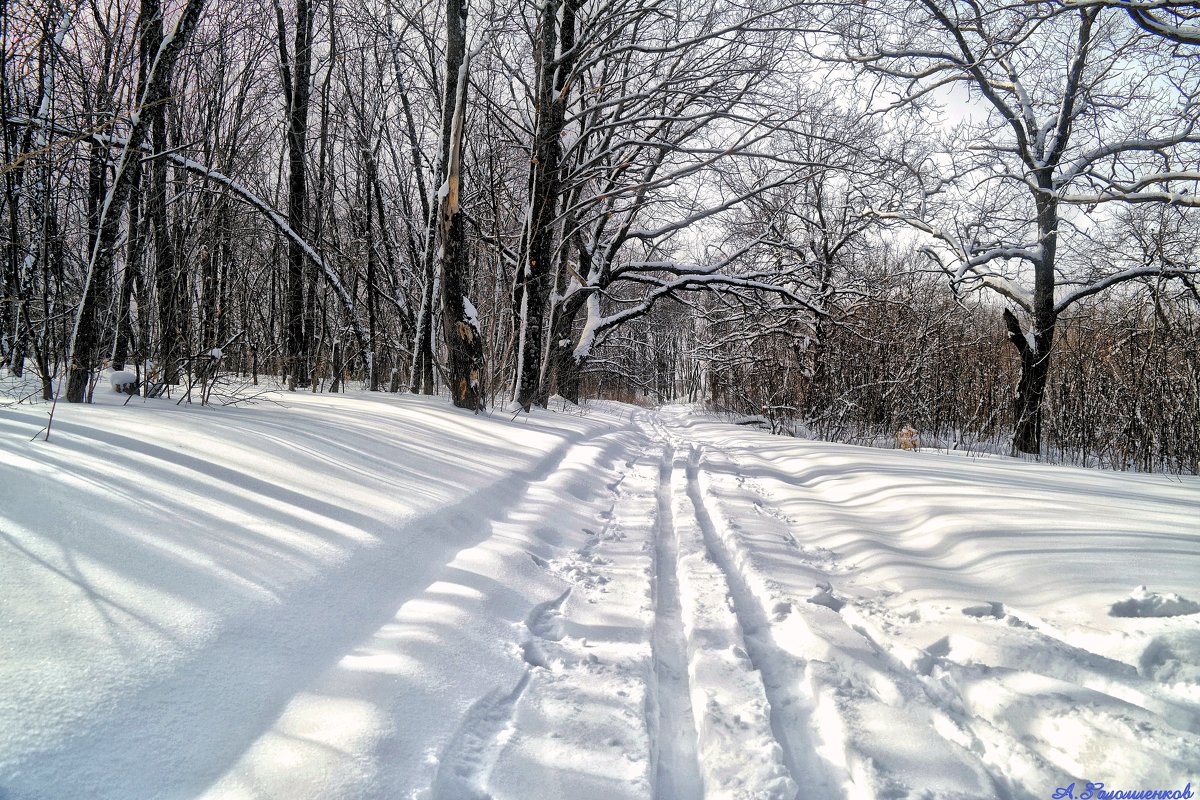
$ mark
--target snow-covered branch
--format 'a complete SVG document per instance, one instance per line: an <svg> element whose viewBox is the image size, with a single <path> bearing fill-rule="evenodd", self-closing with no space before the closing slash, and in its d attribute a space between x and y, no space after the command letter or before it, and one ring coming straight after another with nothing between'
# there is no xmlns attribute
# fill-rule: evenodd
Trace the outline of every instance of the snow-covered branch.
<svg viewBox="0 0 1200 800"><path fill-rule="evenodd" d="M366 344L369 340L354 311L355 304L337 272L325 260L314 247L289 225L285 217L268 203L235 179L206 165L175 153L155 154L147 143L137 148L147 158L163 158L180 168L222 187L260 213L286 238L296 243L321 271L339 298L360 347L367 353ZM103 146L116 148L127 147L129 142L121 137L107 134L79 132L61 125L47 123L27 117L13 116L5 121L11 124L47 129L78 141L91 141Z"/></svg>
<svg viewBox="0 0 1200 800"><path fill-rule="evenodd" d="M1061 313L1078 301L1101 292L1115 285L1140 278L1151 277L1177 278L1192 275L1200 275L1200 267L1184 268L1161 266L1139 266L1114 273L1098 280L1072 290L1064 295L1055 305L1055 313Z"/></svg>

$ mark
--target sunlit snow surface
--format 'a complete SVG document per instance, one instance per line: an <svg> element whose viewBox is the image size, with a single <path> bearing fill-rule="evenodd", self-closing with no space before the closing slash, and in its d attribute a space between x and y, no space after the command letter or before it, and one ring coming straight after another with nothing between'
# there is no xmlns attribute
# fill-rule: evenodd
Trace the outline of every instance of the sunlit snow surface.
<svg viewBox="0 0 1200 800"><path fill-rule="evenodd" d="M11 405L0 410L0 790L2 800L190 798L514 798L1047 798L1069 783L1104 782L1111 789L1200 787L1200 481L1063 468L1004 459L869 449L793 440L712 421L687 409L594 404L583 413L473 416L439 399L379 394L278 394L249 406L206 408L121 396L101 385L95 407L59 405L50 442L34 439L48 406Z"/></svg>

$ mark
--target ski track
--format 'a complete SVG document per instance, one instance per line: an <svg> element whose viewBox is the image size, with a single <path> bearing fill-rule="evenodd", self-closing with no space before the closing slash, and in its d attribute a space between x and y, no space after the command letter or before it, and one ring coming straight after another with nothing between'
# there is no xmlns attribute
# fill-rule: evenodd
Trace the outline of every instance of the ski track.
<svg viewBox="0 0 1200 800"><path fill-rule="evenodd" d="M653 640L655 686L652 695L656 702L652 731L652 742L655 783L655 797L661 800L690 800L702 797L702 786L696 748L696 724L691 701L687 650L678 574L679 546L672 513L672 480L674 449L670 444L664 444L659 473L653 588L655 618Z"/></svg>
<svg viewBox="0 0 1200 800"><path fill-rule="evenodd" d="M787 768L807 798L898 797L922 791L933 797L1024 797L1029 795L1005 776L1012 771L1043 786L1062 776L1015 737L963 712L963 703L917 675L859 624L846 599L836 596L829 580L843 570L834 553L799 545L789 528L796 525L770 503L771 495L740 472L743 465L721 448L716 448L734 475L737 492L714 493L713 479L701 467L701 444L693 444L687 467L686 488L708 551L728 584L732 609L742 630L751 667L760 673L770 709L771 732L782 748ZM861 734L868 721L889 720L886 729L924 729L927 749L934 754L923 766L934 780L921 787L889 769L891 744L881 746ZM784 592L771 578L771 564L759 564L755 541L780 541L810 573L818 590L808 599ZM746 523L757 528L753 542L740 532ZM847 691L857 699L847 703Z"/></svg>
<svg viewBox="0 0 1200 800"><path fill-rule="evenodd" d="M519 676L513 685L496 687L472 702L441 749L426 800L496 800L532 796L597 796L662 800L842 800L846 798L957 797L1033 800L1036 787L1066 785L1072 772L1074 754L1024 723L1020 712L1031 684L1066 693L1060 703L1101 701L1095 720L1148 727L1147 710L1185 732L1200 729L1197 710L1117 663L1072 645L1039 620L1027 621L997 602L961 609L964 615L1004 626L1000 640L986 645L957 637L916 649L896 636L904 623L878 599L839 597L830 582L852 572L836 553L796 538L803 521L786 516L762 481L783 477L755 471L726 448L703 443L653 412L640 412L631 420L643 446L605 486L608 500L595 506L596 527L583 527L584 544L561 558L528 553L532 563L563 584L561 593L530 608L517 637ZM643 593L642 623L614 639L581 634L607 627L587 624L596 607L624 601ZM555 455L492 526L520 516L533 495L556 484L555 472L578 443ZM1013 665L1004 659L1005 635L1036 636L1050 649L1037 665ZM610 711L578 704L595 676L622 687ZM809 573L819 590L810 597L784 591L771 577L780 567ZM871 729L914 731L914 742L898 744L873 738ZM607 764L607 774L576 775L568 762L583 753L590 765ZM762 542L782 543L791 563L773 563ZM705 467L715 458L732 480L727 488ZM564 489L587 501L576 479ZM558 762L538 757L557 748ZM606 595L613 580L623 583L613 596ZM610 440L603 455L622 449ZM641 529L630 521L651 518Z"/></svg>
<svg viewBox="0 0 1200 800"><path fill-rule="evenodd" d="M436 800L883 800L1033 800L1081 778L1187 780L1200 762L1200 688L1195 630L1146 623L1148 631L1087 625L1017 591L985 598L993 582L964 582L968 592L906 595L907 575L894 569L954 569L973 540L952 510L944 542L936 514L896 502L895 467L879 469L878 489L846 481L844 467L801 458L666 411L636 410L608 428L584 425L512 471L383 531L370 515L345 517L338 504L249 478L231 467L69 421L60 425L82 451L101 447L167 463L173 479L197 496L211 490L231 506L253 491L316 516L345 539L346 556L305 583L286 584L286 602L219 630L161 677L128 693L113 714L23 762L0 790L0 799L68 797L29 790L68 774L98 800L156 797ZM201 759L185 749L138 747L170 736L177 727L222 744ZM886 553L892 573L864 559L863 539ZM433 541L411 555L405 545L420 534Z"/></svg>
<svg viewBox="0 0 1200 800"><path fill-rule="evenodd" d="M530 670L526 669L514 688L507 694L498 688L476 701L466 712L458 729L450 740L440 759L430 794L431 800L490 800L491 796L486 789L486 781L502 745L504 736L511 733L513 712L530 679Z"/></svg>
<svg viewBox="0 0 1200 800"><path fill-rule="evenodd" d="M790 731L809 731L809 738L793 751L799 773L818 787L805 797L904 797L916 792L933 797L1024 797L999 776L1018 762L1021 774L1037 774L1049 783L1045 762L1016 742L1011 742L990 726L982 730L962 713L961 708L928 686L856 622L855 607L835 594L829 581L842 570L835 553L797 546L789 530L772 534L797 551L819 590L808 599L784 595L770 578L770 565L756 565L754 551L738 533L737 496L716 495L697 464L694 474L696 500L708 503L723 524L709 528L724 550L727 570L757 609L770 609L775 623L765 636L788 637L787 647L780 647L775 660L768 655L763 663L798 663L802 651L809 661L783 702L796 698L800 710ZM926 739L923 785L913 785L909 776L892 774L887 763L896 755L863 733L862 725L869 720L891 730L922 731ZM760 515L785 528L796 524L772 506L753 500ZM772 493L739 473L735 484L770 503ZM741 466L730 453L718 451L731 464Z"/></svg>
<svg viewBox="0 0 1200 800"><path fill-rule="evenodd" d="M626 451L630 439L627 428L578 439L559 448L517 492L488 507L472 536L479 539L454 553L440 569L428 573L429 587L395 613L395 617L357 647L353 655L321 677L315 689L325 696L353 691L388 698L371 731L365 728L355 736L374 738L374 758L391 766L376 773L353 774L333 744L312 755L312 766L365 798L423 797L429 800L482 800L491 796L487 781L498 757L516 729L515 713L542 659L540 642L553 640L559 628L559 608L571 593L544 570L545 555L557 551L565 534L558 526L569 521L548 519L546 510L568 494L581 510L604 503L602 478ZM295 738L304 720L304 705L288 706L268 737L247 751L248 761L236 765L217 786L213 796L224 797L257 780L255 764L270 756L272 739ZM430 675L454 668L456 650L472 653L473 665L456 680L405 678L403 683L387 672L364 671L356 661L420 657L430 665L442 665ZM407 724L411 711L433 696L464 709L456 724L453 717L427 720L419 736ZM441 645L430 646L421 631L430 614L447 615L456 632ZM488 596L499 568L513 583L508 595ZM552 591L554 595L523 613L515 603L523 594L544 597ZM482 683L491 681L491 689L471 701L468 687ZM462 609L447 608L446 597L461 598ZM268 796L290 796L277 790Z"/></svg>
<svg viewBox="0 0 1200 800"><path fill-rule="evenodd" d="M697 753L705 798L754 798L791 800L798 790L784 763L783 749L771 730L770 708L762 678L747 653L741 624L734 610L726 576L712 558L688 489L688 456L694 452L691 443L663 424L656 414L647 435L668 443L662 471L662 498L670 510L686 653L690 696L694 715Z"/></svg>
<svg viewBox="0 0 1200 800"><path fill-rule="evenodd" d="M547 652L548 645L562 640L566 634L561 608L574 589L569 584L559 595L533 606L520 627L517 650L524 662L524 669L512 690L494 689L472 703L437 759L437 768L428 794L429 800L490 800L489 778L508 741L517 731L516 717L518 705L537 672L551 668L551 658ZM519 504L497 520L538 519L537 498L530 486ZM564 485L560 487L586 506L590 493L588 488L594 480L591 476L563 479L557 476ZM610 439L599 455L585 462L592 469L624 449L616 439ZM587 542L577 553L576 561L588 559L602 536L585 528ZM530 560L538 567L552 573L552 563L530 551ZM491 523L496 535L504 535L500 529L506 526L521 528L525 525L498 521ZM615 497L623 474L606 485L607 496ZM597 516L611 520L613 503L609 502L606 510L599 510ZM556 476L550 475L547 482L555 482Z"/></svg>
<svg viewBox="0 0 1200 800"><path fill-rule="evenodd" d="M693 447L687 466L687 493L692 503L709 555L724 574L730 590L731 605L743 632L746 649L752 667L760 673L770 712L771 731L781 747L785 764L793 781L803 787L805 798L820 798L836 796L830 782L829 770L817 753L812 731L811 710L812 698L804 695L804 665L773 643L768 611L753 593L708 510L698 478L702 450Z"/></svg>
<svg viewBox="0 0 1200 800"><path fill-rule="evenodd" d="M817 705L821 731L856 728L853 739L842 742L835 757L847 770L851 795L904 796L920 790L934 797L1036 798L1044 795L1044 786L1066 786L1084 771L1096 752L1105 752L1111 775L1155 774L1164 768L1183 778L1200 758L1194 735L1200 722L1200 705L1182 687L1144 678L1136 666L1101 655L1033 616L994 601L952 609L893 611L888 600L896 592L870 589L867 597L840 598L832 614L809 605L781 620L776 629L792 625L804 640L810 663L807 683ZM736 492L714 497L702 478L698 491L725 524L716 526L755 593L769 606L777 594L769 577L780 566L767 564L756 574L756 551L735 532L747 519L737 509ZM861 722L892 719L884 728L912 730L920 744L918 770L931 781L920 787L889 763L893 756L864 734ZM745 473L756 474L744 461L721 451L738 490L754 492L764 502L754 501L761 516L794 528L796 524L771 503L772 493ZM799 545L787 531L777 538L792 546L823 584L854 571L835 554ZM938 613L978 620L975 631L956 632L928 644L916 645L910 637L913 623L936 621ZM1154 749L1178 751L1182 744L1189 756L1149 760ZM1121 745L1123 741L1161 742L1139 753ZM849 686L859 695L852 703L838 702ZM832 505L816 487L805 487L817 501ZM1139 669L1154 673L1153 653ZM760 470L770 480L786 481L785 476Z"/></svg>
<svg viewBox="0 0 1200 800"><path fill-rule="evenodd" d="M526 669L512 690L506 693L496 688L479 699L470 707L441 755L430 794L430 800L490 800L491 795L487 790L487 780L506 739L514 730L514 711L529 683L534 667L548 667L547 658L539 642L560 640L563 636L560 608L571 592L570 587L557 597L535 605L524 623L528 635L522 643L522 655L526 664Z"/></svg>
<svg viewBox="0 0 1200 800"><path fill-rule="evenodd" d="M512 517L534 492L561 479L564 464L573 457L612 447L612 433L566 438L534 463L449 504L405 520L401 530L436 534L446 544L409 554L405 535L392 532L382 547L363 547L329 572L293 591L287 602L260 612L249 625L232 625L172 670L170 675L125 698L117 711L92 728L84 727L55 751L42 753L22 766L23 785L54 785L54 775L77 775L85 785L95 785L97 798L157 797L170 790L181 796L195 796L239 770L239 761L272 735L272 726L304 688L338 670L339 660L384 627L399 606L422 595L422 587L459 553L489 541L497 521ZM167 739L178 729L202 731L222 743L214 761L195 763L190 751L179 749L146 750L140 742ZM60 427L128 451L155 456L155 447L115 433L62 422ZM199 474L211 473L235 486L242 476L225 467L187 456L171 455ZM117 780L93 781L93 774L118 764ZM347 759L335 769L351 773L360 768ZM346 515L320 507L313 510L335 518ZM476 510L485 505L491 508L490 520ZM343 585L355 585L353 594L338 590ZM304 500L300 505L319 506L320 500ZM244 714L246 708L262 709L256 714Z"/></svg>
<svg viewBox="0 0 1200 800"><path fill-rule="evenodd" d="M878 769L870 747L846 737L869 714L924 727L948 754L938 761L954 777L930 796L1026 797L1022 784L1057 780L1061 774L981 710L968 714L963 696L928 679L929 654L915 667L907 653L894 654L871 618L835 597L832 589L811 599L782 594L769 578L770 567L757 565L753 543L741 537L738 521L746 514L760 518L825 587L840 567L835 553L798 544L790 529L797 524L775 508L769 491L739 473L736 494L714 494L701 462L709 450L650 413L635 421L643 436L660 448L653 491L654 521L646 534L651 563L645 578L650 599L642 724L650 796L659 800L758 798L837 800L849 796L902 796L918 789ZM571 635L573 611L564 608L574 591L604 591L611 560L597 554L630 512L615 512L633 460L607 488L614 501L596 514L601 530L585 528L586 543L564 559L543 559L531 553L531 561L569 584L559 595L534 606L526 618L520 649L523 671L514 687L493 689L470 707L442 752L429 800L482 800L493 797L489 775L507 760L519 764L522 738L537 741L539 727L553 726L553 701L594 671L605 644ZM499 785L519 786L520 770L511 766ZM1014 760L1024 782L999 777ZM612 739L634 748L640 735L628 732ZM842 696L848 686L864 696L848 706ZM741 465L720 447L715 451L735 468ZM639 668L625 664L627 679ZM588 604L601 599L579 595Z"/></svg>

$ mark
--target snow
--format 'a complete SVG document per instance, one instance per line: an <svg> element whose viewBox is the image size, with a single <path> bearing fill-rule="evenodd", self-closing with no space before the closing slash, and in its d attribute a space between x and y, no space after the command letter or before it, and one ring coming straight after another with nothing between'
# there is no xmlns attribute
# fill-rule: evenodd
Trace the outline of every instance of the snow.
<svg viewBox="0 0 1200 800"><path fill-rule="evenodd" d="M580 335L579 342L573 353L576 359L586 358L590 353L595 343L595 339L603 319L600 308L600 296L598 292L594 292L588 296L586 303L587 313L583 329Z"/></svg>
<svg viewBox="0 0 1200 800"><path fill-rule="evenodd" d="M361 392L343 395L273 394L271 402L215 408L101 394L96 405L59 406L49 442L33 436L45 423L45 406L0 406L0 796L8 800L71 798L419 798L901 798L1049 798L1061 787L1103 782L1108 790L1183 789L1200 763L1200 522L1200 480L1096 472L1006 459L868 449L778 437L676 407L652 410L595 402L582 414L468 415L438 398Z"/></svg>
<svg viewBox="0 0 1200 800"><path fill-rule="evenodd" d="M113 370L108 373L109 382L115 391L119 391L124 387L137 383L137 376L135 372L126 370Z"/></svg>
<svg viewBox="0 0 1200 800"><path fill-rule="evenodd" d="M474 329L477 334L481 332L478 312L475 306L467 296L463 294L462 299L466 322Z"/></svg>
<svg viewBox="0 0 1200 800"><path fill-rule="evenodd" d="M1200 614L1200 604L1170 592L1165 595L1150 591L1143 585L1136 588L1129 598L1113 604L1110 609L1110 615L1120 617L1167 617Z"/></svg>

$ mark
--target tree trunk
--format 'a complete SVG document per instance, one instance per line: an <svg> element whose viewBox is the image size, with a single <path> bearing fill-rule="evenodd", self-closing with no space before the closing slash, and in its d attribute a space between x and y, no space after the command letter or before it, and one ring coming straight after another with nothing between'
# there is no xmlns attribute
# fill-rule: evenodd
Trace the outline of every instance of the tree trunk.
<svg viewBox="0 0 1200 800"><path fill-rule="evenodd" d="M40 332L34 332L30 315L29 289L34 283L35 266L40 261L43 266L43 279L50 249L46 234L56 226L51 208L48 152L50 137L47 131L31 129L25 136L22 149L25 154L42 153L34 158L32 167L19 167L11 171L12 188L9 196L12 231L9 244L14 260L20 240L18 228L21 186L27 185L29 170L33 172L31 229L25 255L19 268L15 272L15 284L0 296L14 296L13 321L13 339L9 366L15 375L23 375L27 338L42 380L44 399L52 398L51 379L46 351L49 340L49 322L43 321ZM76 13L74 9L64 9L58 0L51 0L43 21L43 39L39 67L41 78L40 97L33 117L42 123L49 118L57 75L57 62ZM5 162L17 166L16 128L5 124ZM6 88L3 98L3 114L6 120L12 109L12 100ZM3 11L4 39L9 41L7 4L0 2ZM4 86L10 85L7 56L2 67ZM49 282L44 280L43 307L48 304ZM51 318L47 310L42 320Z"/></svg>
<svg viewBox="0 0 1200 800"><path fill-rule="evenodd" d="M150 164L150 196L148 200L148 210L154 241L154 270L159 314L160 360L164 384L174 386L180 383L180 369L184 360L185 347L186 291L186 274L178 262L167 207L169 195L167 161L157 157ZM166 119L167 103L160 103L146 112L153 115L152 138L154 153L161 154L168 150ZM161 16L158 21L157 37L162 40Z"/></svg>
<svg viewBox="0 0 1200 800"><path fill-rule="evenodd" d="M5 257L3 268L0 272L0 364L7 362L14 375L20 376L23 372L24 354L21 331L23 296L19 252L21 248L20 200L25 170L17 165L17 154L21 149L18 144L17 127L4 122L10 116L8 61L7 52L0 61L0 122L4 123L0 134L4 164L9 167L3 172L4 204L7 209L8 232L4 246ZM0 0L0 36L6 44L9 40L8 19L5 3ZM27 132L24 138L30 139Z"/></svg>
<svg viewBox="0 0 1200 800"><path fill-rule="evenodd" d="M545 334L544 326L551 285L560 179L559 168L569 75L572 67L571 55L556 59L558 51L569 55L574 48L576 0L545 0L540 15L537 59L538 69L538 99L530 181L530 197L526 226L526 253L520 276L522 284L519 288L520 306L516 311L519 316L516 400L527 411L538 396Z"/></svg>
<svg viewBox="0 0 1200 800"><path fill-rule="evenodd" d="M538 401L544 405L548 402L551 383L556 392L571 402L578 404L583 360L575 356L575 344L572 334L576 319L586 300L586 294L578 292L562 302L552 315L551 344L544 385L539 393ZM557 290L561 295L566 286L560 285Z"/></svg>
<svg viewBox="0 0 1200 800"><path fill-rule="evenodd" d="M307 0L295 0L296 15L293 53L294 65L288 53L285 21L281 4L276 0L275 6L282 75L287 114L288 192L288 226L302 237L307 217L307 187L305 169L308 119L311 91L311 49L315 11ZM289 389L294 391L297 385L308 384L307 367L311 320L306 320L305 290L307 281L307 258L300 244L289 238L284 324L286 381Z"/></svg>
<svg viewBox="0 0 1200 800"><path fill-rule="evenodd" d="M577 405L580 401L583 360L575 357L572 344L568 339L567 344L555 345L555 363L553 367L553 374L555 389L557 393L568 401Z"/></svg>
<svg viewBox="0 0 1200 800"><path fill-rule="evenodd" d="M427 268L425 282L422 292L422 302L417 321L410 386L412 393L434 394L433 356L432 349L432 312L434 281L432 273Z"/></svg>
<svg viewBox="0 0 1200 800"><path fill-rule="evenodd" d="M98 210L96 237L85 276L84 288L72 335L68 364L67 401L74 403L83 402L93 368L99 360L101 333L97 324L102 292L111 274L122 214L131 188L130 160L142 157L140 151L153 115L143 112L165 102L170 95L170 77L179 54L192 35L203 9L203 0L188 0L175 31L169 41L153 38L156 19L161 32L161 7L158 0L142 0L139 22L141 47L151 55L146 84L141 90L128 138L117 159L114 180Z"/></svg>
<svg viewBox="0 0 1200 800"><path fill-rule="evenodd" d="M1036 334L1028 338L1021 329L1019 322L1009 309L1005 309L1004 316L1009 338L1021 358L1021 371L1014 402L1015 427L1013 449L1017 452L1037 455L1041 452L1043 411L1042 404L1048 380L1050 361L1049 355L1054 329L1049 327L1049 336Z"/></svg>
<svg viewBox="0 0 1200 800"><path fill-rule="evenodd" d="M116 221L106 225L105 212L111 198L121 190L121 180L117 180L111 188L106 188L107 149L94 145L90 149L88 176L87 216L88 220L88 245L92 255L86 277L84 290L77 316L75 330L71 338L71 357L68 364L67 401L73 403L90 401L89 389L93 369L99 365L102 333L98 315L101 303L100 298L107 294L111 277L114 250L119 232Z"/></svg>
<svg viewBox="0 0 1200 800"><path fill-rule="evenodd" d="M440 240L441 300L443 327L448 353L448 376L454 406L478 411L484 409L483 364L483 340L477 312L468 295L470 287L464 223L460 208L462 143L465 118L468 62L465 54L467 9L467 0L447 0L447 41L445 102L450 113L442 118L449 123L447 160L443 187L439 190L440 206L439 236Z"/></svg>
<svg viewBox="0 0 1200 800"><path fill-rule="evenodd" d="M398 84L399 97L405 121L405 130L411 155L411 160L424 229L425 250L419 249L417 233L412 225L408 226L407 244L412 263L422 265L424 276L420 305L411 326L413 348L409 379L411 392L433 394L432 336L430 321L432 301L432 263L428 251L433 212L420 153L421 149L404 74L395 55L397 43L390 39L394 70ZM401 196L407 218L411 217L407 201ZM380 204L380 215L382 227L382 212Z"/></svg>
<svg viewBox="0 0 1200 800"><path fill-rule="evenodd" d="M377 258L373 222L373 214L368 203L364 217L366 228L367 268L366 275L366 295L369 343L370 349L367 354L368 362L368 383L370 391L378 391L380 387L377 367L378 355L375 343L377 338L376 286L377 276Z"/></svg>
<svg viewBox="0 0 1200 800"><path fill-rule="evenodd" d="M21 326L22 320L22 307L25 302L19 255L21 239L20 210L19 204L22 174L20 169L8 169L4 175L5 201L8 213L8 235L5 244L6 255L0 288L0 307L5 311L0 336L0 363L6 360L14 376L22 375L25 356ZM3 132L4 155L5 163L15 163L16 143L15 127L5 125ZM7 91L0 91L0 114L7 116Z"/></svg>
<svg viewBox="0 0 1200 800"><path fill-rule="evenodd" d="M1013 450L1020 453L1040 454L1042 445L1043 404L1051 362L1057 317L1054 302L1056 253L1058 220L1057 203L1052 194L1052 178L1048 170L1038 175L1040 189L1034 191L1040 240L1040 256L1034 264L1034 288L1031 318L1032 330L1027 334L1023 332L1018 321L1011 311L1005 309L1004 318L1010 339L1021 359L1021 373L1014 402L1015 424Z"/></svg>
<svg viewBox="0 0 1200 800"><path fill-rule="evenodd" d="M454 406L479 411L485 408L483 377L484 358L483 341L477 313L467 294L469 287L466 258L467 252L463 219L458 207L458 188L452 185L441 222L442 250L442 301L443 325L448 351L448 375ZM450 180L456 184L459 179L456 166L452 171Z"/></svg>
<svg viewBox="0 0 1200 800"><path fill-rule="evenodd" d="M142 169L140 160L131 164L131 192L128 207L128 227L126 256L119 298L117 332L112 364L114 370L124 370L128 356L129 345L133 337L132 303L135 284L140 279L143 263L143 248L142 201L141 197ZM147 312L144 307L139 309L139 314L143 315Z"/></svg>
<svg viewBox="0 0 1200 800"><path fill-rule="evenodd" d="M378 279L378 252L376 242L375 221L371 198L373 191L371 163L372 159L369 141L365 137L364 131L362 145L363 165L366 178L364 182L365 195L362 208L362 220L366 254L366 300L368 321L369 349L367 354L368 386L370 391L379 391L380 387L378 365L377 332L377 294L376 283Z"/></svg>
<svg viewBox="0 0 1200 800"><path fill-rule="evenodd" d="M201 200L201 218L207 222L200 251L200 277L201 283L199 316L201 325L199 343L202 350L217 346L223 339L219 330L219 320L221 313L221 293L220 266L222 253L221 244L228 226L228 221L224 212L224 197L219 197L215 205L207 194Z"/></svg>

